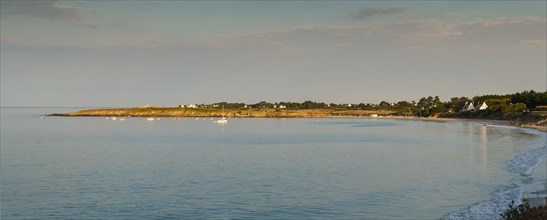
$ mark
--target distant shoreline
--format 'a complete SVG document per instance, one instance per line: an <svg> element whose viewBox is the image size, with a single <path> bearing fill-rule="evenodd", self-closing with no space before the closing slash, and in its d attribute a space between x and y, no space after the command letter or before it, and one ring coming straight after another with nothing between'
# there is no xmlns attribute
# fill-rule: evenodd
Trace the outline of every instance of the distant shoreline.
<svg viewBox="0 0 547 220"><path fill-rule="evenodd" d="M378 111L362 110L340 109L298 109L294 110L278 109L227 109L223 110L214 108L180 108L176 107L168 108L160 108L150 107L148 108L119 108L97 109L88 109L75 112L63 113L56 113L50 114L47 116L81 117L108 117L112 116L121 117L221 117L244 118L315 118L338 117L377 117L387 116L395 112L386 110Z"/></svg>
<svg viewBox="0 0 547 220"><path fill-rule="evenodd" d="M214 108L180 108L176 107L166 108L149 107L149 108L138 107L136 108L114 108L88 109L75 112L61 113L53 113L46 116L75 117L176 117L220 117L243 118L360 118L383 119L408 120L433 121L443 122L452 121L468 121L488 125L498 125L511 126L535 129L540 131L547 132L547 119L535 120L532 121L528 120L504 120L471 118L437 117L393 116L394 111L351 110L345 109L298 109L294 110L280 109L227 109L223 110Z"/></svg>

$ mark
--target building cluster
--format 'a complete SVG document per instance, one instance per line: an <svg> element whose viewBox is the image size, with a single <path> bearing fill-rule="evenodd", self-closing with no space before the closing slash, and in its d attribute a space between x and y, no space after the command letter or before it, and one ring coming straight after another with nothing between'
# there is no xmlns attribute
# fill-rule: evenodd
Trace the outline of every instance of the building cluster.
<svg viewBox="0 0 547 220"><path fill-rule="evenodd" d="M476 108L472 102L466 102L462 109L462 111L476 111L485 110L489 107L488 106L484 101L480 106L476 106Z"/></svg>
<svg viewBox="0 0 547 220"><path fill-rule="evenodd" d="M177 107L182 108L210 108L210 107L214 108L218 108L223 107L218 104L207 105L203 104L190 104L184 105L186 104L182 104ZM278 109L286 109L287 107L287 106L280 104L279 105L275 104L274 103L273 108ZM252 108L252 107L245 104L245 105L242 106L242 108Z"/></svg>
<svg viewBox="0 0 547 220"><path fill-rule="evenodd" d="M179 105L180 108L198 108L198 105L196 104L191 104L187 105Z"/></svg>

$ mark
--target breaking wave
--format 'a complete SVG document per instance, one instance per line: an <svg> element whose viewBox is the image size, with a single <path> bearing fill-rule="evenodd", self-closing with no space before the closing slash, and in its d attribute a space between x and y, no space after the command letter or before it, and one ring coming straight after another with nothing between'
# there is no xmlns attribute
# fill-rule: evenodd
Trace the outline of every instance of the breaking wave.
<svg viewBox="0 0 547 220"><path fill-rule="evenodd" d="M507 161L505 165L505 169L511 172L518 173L522 176L530 176L533 171L536 168L542 163L542 159L547 155L547 146L542 146L544 147L537 148L522 154L516 156L511 160Z"/></svg>
<svg viewBox="0 0 547 220"><path fill-rule="evenodd" d="M449 214L442 219L448 220L471 219L502 219L501 214L505 212L508 208L510 203L514 201L516 205L521 205L524 193L524 187L515 185L514 186L494 192L490 200L477 203ZM530 176L535 169L543 163L543 159L547 156L547 146L541 146L543 147L536 148L524 153L517 155L512 159L505 162L504 169L514 173L517 173L529 179L521 179L521 185L526 185L530 182Z"/></svg>
<svg viewBox="0 0 547 220"><path fill-rule="evenodd" d="M478 203L462 209L452 213L442 219L448 220L473 219L501 219L501 214L507 210L509 204L513 201L515 201L515 205L520 205L522 200L522 196L524 192L524 188L516 186L512 188L499 190L493 193L492 194L492 199L488 201Z"/></svg>

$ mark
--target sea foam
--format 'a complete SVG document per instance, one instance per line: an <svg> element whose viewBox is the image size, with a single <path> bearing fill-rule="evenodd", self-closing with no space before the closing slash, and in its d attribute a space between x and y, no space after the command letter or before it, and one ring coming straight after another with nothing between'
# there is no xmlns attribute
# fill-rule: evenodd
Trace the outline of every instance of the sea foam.
<svg viewBox="0 0 547 220"><path fill-rule="evenodd" d="M509 208L509 204L515 201L515 205L520 205L522 200L522 196L524 192L524 188L518 186L510 188L499 190L491 194L493 195L491 200L478 203L465 208L463 208L444 217L443 219L447 220L474 219L501 219L501 214L505 212Z"/></svg>
<svg viewBox="0 0 547 220"><path fill-rule="evenodd" d="M493 193L491 200L478 203L451 213L443 218L448 220L471 219L502 219L501 214L505 212L509 207L513 200L515 206L522 204L522 202L524 191L524 186L515 186L511 187L511 188L499 190ZM544 146L535 148L527 152L517 155L512 159L506 162L504 168L509 171L520 174L522 176L530 176L536 167L542 164L543 160L547 155L547 146ZM527 185L530 181L529 179L523 179L521 185ZM528 132L535 133L532 130Z"/></svg>
<svg viewBox="0 0 547 220"><path fill-rule="evenodd" d="M511 172L518 173L522 176L530 176L533 171L536 168L542 163L542 159L547 155L547 145L542 147L536 148L532 150L522 154L520 154L505 163L505 169Z"/></svg>

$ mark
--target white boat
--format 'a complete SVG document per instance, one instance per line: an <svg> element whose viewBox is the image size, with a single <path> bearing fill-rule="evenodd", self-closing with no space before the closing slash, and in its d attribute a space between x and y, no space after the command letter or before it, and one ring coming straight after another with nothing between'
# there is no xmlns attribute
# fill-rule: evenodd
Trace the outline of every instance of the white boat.
<svg viewBox="0 0 547 220"><path fill-rule="evenodd" d="M228 122L226 118L224 117L222 117L222 118L216 121L216 123L221 124L226 124Z"/></svg>
<svg viewBox="0 0 547 220"><path fill-rule="evenodd" d="M120 118L119 121L125 121L127 119L123 118Z"/></svg>
<svg viewBox="0 0 547 220"><path fill-rule="evenodd" d="M216 121L216 123L221 124L225 124L229 121L227 121L226 117L223 116L222 118ZM224 115L224 106L222 106L222 115Z"/></svg>
<svg viewBox="0 0 547 220"><path fill-rule="evenodd" d="M116 119L117 118L113 116L112 118L111 116L111 120L115 121Z"/></svg>
<svg viewBox="0 0 547 220"><path fill-rule="evenodd" d="M154 118L153 117L149 117L145 120L150 121L154 121Z"/></svg>

